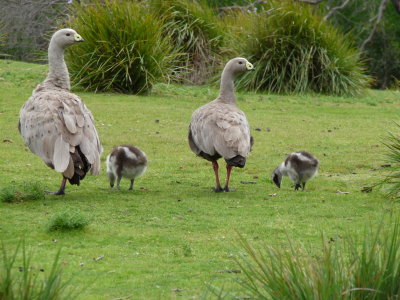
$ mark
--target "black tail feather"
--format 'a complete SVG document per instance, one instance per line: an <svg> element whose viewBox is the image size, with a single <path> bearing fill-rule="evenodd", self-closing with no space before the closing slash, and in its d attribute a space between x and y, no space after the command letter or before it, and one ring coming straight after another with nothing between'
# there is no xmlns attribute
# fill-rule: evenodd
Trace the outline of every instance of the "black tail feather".
<svg viewBox="0 0 400 300"><path fill-rule="evenodd" d="M74 153L70 153L73 160L74 166L74 174L72 178L68 179L70 183L70 184L74 185L74 184L79 186L80 184L80 180L83 180L86 174L89 170L91 166L88 162L85 156L81 151L79 146L77 146Z"/></svg>
<svg viewBox="0 0 400 300"><path fill-rule="evenodd" d="M246 158L240 155L238 155L230 159L225 159L226 163L231 166L242 168L244 167L246 162Z"/></svg>

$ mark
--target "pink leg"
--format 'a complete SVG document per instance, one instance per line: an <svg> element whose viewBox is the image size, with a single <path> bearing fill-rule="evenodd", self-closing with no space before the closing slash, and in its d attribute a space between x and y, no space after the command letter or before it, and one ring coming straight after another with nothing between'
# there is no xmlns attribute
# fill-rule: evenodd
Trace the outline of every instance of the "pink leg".
<svg viewBox="0 0 400 300"><path fill-rule="evenodd" d="M224 191L226 192L233 191L235 190L230 190L229 188L229 184L230 178L232 167L231 165L227 165L226 167L227 171L226 183L225 184Z"/></svg>
<svg viewBox="0 0 400 300"><path fill-rule="evenodd" d="M212 164L215 175L216 181L216 186L213 191L216 192L221 192L224 190L221 187L220 183L219 176L218 172L219 166L217 162L218 161L212 161Z"/></svg>

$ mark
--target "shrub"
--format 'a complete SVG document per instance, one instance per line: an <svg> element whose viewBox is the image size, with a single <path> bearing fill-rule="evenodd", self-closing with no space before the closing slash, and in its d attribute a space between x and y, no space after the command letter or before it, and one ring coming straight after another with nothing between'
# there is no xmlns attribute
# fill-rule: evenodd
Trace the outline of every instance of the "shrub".
<svg viewBox="0 0 400 300"><path fill-rule="evenodd" d="M155 12L163 21L163 32L171 37L174 43L176 52L180 52L182 56L182 61L176 65L180 81L188 81L189 83L200 84L207 82L208 78L213 71L213 67L219 63L225 42L227 30L214 11L204 1L184 0L152 0L150 3L151 10Z"/></svg>
<svg viewBox="0 0 400 300"><path fill-rule="evenodd" d="M359 58L359 54L348 39L312 11L310 7L293 1L285 1L281 2L270 2L271 7L265 7L259 14L249 13L239 13L234 17L231 25L235 38L231 47L255 65L256 72L245 74L238 82L238 87L254 90L264 90L281 93L296 92L296 93L313 92L340 95L344 94L353 95L360 94L368 84L368 77L364 74L363 66Z"/></svg>
<svg viewBox="0 0 400 300"><path fill-rule="evenodd" d="M15 202L23 202L33 200L37 200L44 199L44 191L40 183L36 182L25 182L21 184L15 184L5 187L0 190L0 201L10 203Z"/></svg>
<svg viewBox="0 0 400 300"><path fill-rule="evenodd" d="M24 241L22 241L22 260L16 268L17 260L17 256L20 251L21 243L17 246L15 251L9 255L3 243L2 246L0 265L0 299L5 300L52 299L74 299L76 296L69 289L69 281L62 281L62 271L59 262L60 251L58 251L54 259L50 271L46 270L42 270L32 267L31 261L33 256L27 253Z"/></svg>
<svg viewBox="0 0 400 300"><path fill-rule="evenodd" d="M62 212L55 214L50 220L47 227L49 231L54 231L61 230L59 231L76 230L80 230L87 226L89 223L87 216L83 214L78 210L67 210Z"/></svg>
<svg viewBox="0 0 400 300"><path fill-rule="evenodd" d="M244 275L245 279L240 282L240 294L255 299L360 299L395 299L400 294L400 224L397 219L391 227L385 230L382 223L376 231L369 229L365 229L361 246L357 238L349 238L328 243L323 236L322 251L319 255L314 255L301 248L297 249L292 245L288 251L267 247L262 250L256 250L241 236L240 243L244 252L237 260L239 266ZM219 289L212 289L215 294L237 299L237 297L223 292Z"/></svg>
<svg viewBox="0 0 400 300"><path fill-rule="evenodd" d="M154 14L150 13L142 3L135 1L103 1L97 0L86 6L77 2L74 6L74 16L69 25L82 35L86 42L78 46L71 47L66 57L73 82L93 91L108 91L112 90L125 93L144 93L150 90L155 82L169 79L173 66L174 55L172 53L172 45L169 37L163 36L161 28L162 25Z"/></svg>
<svg viewBox="0 0 400 300"><path fill-rule="evenodd" d="M399 131L396 132L390 132L384 145L388 148L387 158L387 162L391 164L391 171L385 178L382 182L378 183L378 185L388 185L388 197L400 199L400 138ZM398 129L400 129L400 124L396 124Z"/></svg>

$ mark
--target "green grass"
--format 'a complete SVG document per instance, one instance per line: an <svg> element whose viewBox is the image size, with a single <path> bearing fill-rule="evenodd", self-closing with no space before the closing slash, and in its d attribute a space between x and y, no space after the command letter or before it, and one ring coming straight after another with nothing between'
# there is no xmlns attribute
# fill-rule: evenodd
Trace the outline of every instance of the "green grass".
<svg viewBox="0 0 400 300"><path fill-rule="evenodd" d="M303 245L316 254L320 251L321 230L327 239L362 233L366 223L377 225L385 214L399 214L399 204L385 199L385 192L375 189L370 193L360 193L361 188L379 181L388 170L380 167L385 161L386 148L381 142L387 131L396 128L392 121L398 119L399 91L372 91L360 98L333 97L316 95L288 96L258 93L238 93L238 105L247 115L256 142L245 169L234 169L230 185L238 190L233 193L213 194L209 192L214 183L213 171L209 163L194 156L187 145L187 129L193 110L216 97L218 90L209 86L197 87L157 84L149 96L133 96L114 94L94 94L75 90L93 113L98 131L104 147L102 174L96 177L88 176L79 187L67 185L65 197L47 196L42 200L19 203L0 203L0 235L9 250L25 234L26 244L37 253L37 265L50 266L47 257L53 257L61 245L60 259L64 264L63 272L78 289L90 285L82 293L80 299L110 299L132 295L133 299L166 299L200 297L206 289L206 281L229 290L237 288L231 281L244 275L225 272L237 268L232 254L238 243L237 230L255 247L266 245L288 249L287 236L297 245ZM37 179L46 190L57 190L62 177L47 167L25 147L17 129L19 109L31 94L32 90L45 76L46 66L0 60L0 116L0 167L1 171L0 187L7 187L14 181L18 183ZM135 183L137 189L116 191L110 189L105 170L104 159L114 146L128 143L138 145L149 157L148 172ZM285 157L288 152L307 149L321 160L319 176L309 182L305 192L294 192L287 178L279 191L269 179L269 174ZM79 210L90 218L91 223L84 231L48 232L45 227L50 216L68 208ZM255 181L257 184L241 184L240 181ZM338 194L338 190L350 194ZM222 166L222 177L226 173Z"/></svg>

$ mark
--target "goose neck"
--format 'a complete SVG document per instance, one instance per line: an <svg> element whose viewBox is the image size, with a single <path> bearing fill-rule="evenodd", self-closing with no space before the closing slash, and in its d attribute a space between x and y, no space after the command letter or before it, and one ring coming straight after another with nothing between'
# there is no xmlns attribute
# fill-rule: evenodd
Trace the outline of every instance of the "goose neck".
<svg viewBox="0 0 400 300"><path fill-rule="evenodd" d="M64 58L64 49L56 44L50 42L48 52L49 68L49 72L47 77L45 81L48 84L54 85L55 87L70 91L70 80L68 70Z"/></svg>
<svg viewBox="0 0 400 300"><path fill-rule="evenodd" d="M220 96L219 98L226 102L231 103L236 103L236 99L234 89L234 77L231 71L227 68L226 67L223 71L221 78L220 91Z"/></svg>

